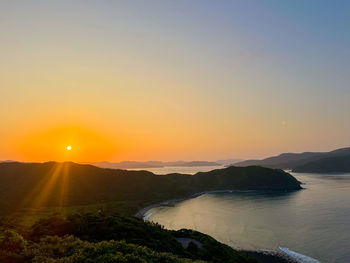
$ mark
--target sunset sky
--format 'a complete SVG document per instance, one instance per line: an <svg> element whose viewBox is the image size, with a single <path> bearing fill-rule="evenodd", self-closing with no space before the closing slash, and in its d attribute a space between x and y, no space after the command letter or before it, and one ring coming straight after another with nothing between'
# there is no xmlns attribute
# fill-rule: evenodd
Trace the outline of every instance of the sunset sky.
<svg viewBox="0 0 350 263"><path fill-rule="evenodd" d="M318 0L298 1L215 1L209 0L141 1L31 1L1 0L0 8L0 160L41 161L55 160L60 161L68 160L82 162L94 161L151 160L213 160L225 158L259 158L283 152L324 151L350 146L350 1L322 1Z"/></svg>

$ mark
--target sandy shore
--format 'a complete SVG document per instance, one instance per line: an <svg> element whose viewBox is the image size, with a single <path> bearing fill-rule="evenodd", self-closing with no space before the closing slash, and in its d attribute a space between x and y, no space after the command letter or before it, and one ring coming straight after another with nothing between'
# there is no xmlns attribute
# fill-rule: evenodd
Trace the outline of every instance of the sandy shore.
<svg viewBox="0 0 350 263"><path fill-rule="evenodd" d="M264 263L299 263L294 259L283 252L268 250L240 250L258 259ZM197 193L187 197L183 198L169 200L147 206L139 210L134 216L143 219L146 215L148 211L154 208L165 206L172 206L179 202L195 198L204 194L217 193L221 193L244 192L252 192L256 190L245 191L237 190L216 190L214 191L208 191Z"/></svg>
<svg viewBox="0 0 350 263"><path fill-rule="evenodd" d="M254 192L259 190L214 190L212 191L206 191L194 194L187 197L177 199L173 199L165 201L158 203L153 204L145 207L141 209L135 214L134 215L135 217L142 218L145 216L148 211L154 208L165 206L171 206L179 202L195 198L204 194L219 193L224 193L243 192Z"/></svg>
<svg viewBox="0 0 350 263"><path fill-rule="evenodd" d="M165 201L158 203L153 204L145 207L139 210L134 216L142 219L146 215L147 211L151 210L151 209L163 206L171 206L175 204L176 203L190 199L201 195L205 193L198 193L200 194L195 194L185 198L174 199Z"/></svg>

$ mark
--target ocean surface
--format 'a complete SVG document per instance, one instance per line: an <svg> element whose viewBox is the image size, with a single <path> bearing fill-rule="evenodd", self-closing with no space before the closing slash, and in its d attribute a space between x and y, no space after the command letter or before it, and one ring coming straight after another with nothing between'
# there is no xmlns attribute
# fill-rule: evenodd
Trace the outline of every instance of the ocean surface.
<svg viewBox="0 0 350 263"><path fill-rule="evenodd" d="M210 235L228 245L244 249L265 249L278 251L280 247L291 254L295 252L318 260L325 263L339 262L343 263L350 262L350 174L339 175L293 174L298 180L304 183L304 190L294 192L277 194L258 192L247 192L217 193L205 194L195 198L180 202L170 207L159 207L149 210L146 214L146 219L159 223L170 229L191 228ZM316 262L305 258L304 262Z"/></svg>

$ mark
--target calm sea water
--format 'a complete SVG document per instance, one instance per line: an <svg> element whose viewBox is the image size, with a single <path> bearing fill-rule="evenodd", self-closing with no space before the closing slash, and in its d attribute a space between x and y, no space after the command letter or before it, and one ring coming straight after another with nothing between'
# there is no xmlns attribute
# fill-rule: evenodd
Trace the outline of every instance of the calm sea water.
<svg viewBox="0 0 350 263"><path fill-rule="evenodd" d="M304 183L305 190L295 192L279 194L271 194L258 192L207 194L178 203L172 207L161 207L150 210L147 216L149 220L160 223L169 229L191 228L210 235L220 241L229 245L246 249L270 249L277 250L281 246L324 262L350 262L350 174L340 175L292 174L299 180Z"/></svg>

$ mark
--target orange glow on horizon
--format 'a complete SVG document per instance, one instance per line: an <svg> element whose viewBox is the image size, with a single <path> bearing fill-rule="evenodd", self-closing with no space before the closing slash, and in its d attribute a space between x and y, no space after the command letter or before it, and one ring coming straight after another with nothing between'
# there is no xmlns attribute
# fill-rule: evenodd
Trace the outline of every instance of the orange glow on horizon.
<svg viewBox="0 0 350 263"><path fill-rule="evenodd" d="M65 161L84 162L87 160L99 160L108 159L115 154L116 150L111 140L100 133L89 129L78 126L62 126L60 127L54 128L42 131L36 131L19 139L17 150L21 155L21 159L41 162L44 161ZM74 150L72 145L75 145Z"/></svg>

